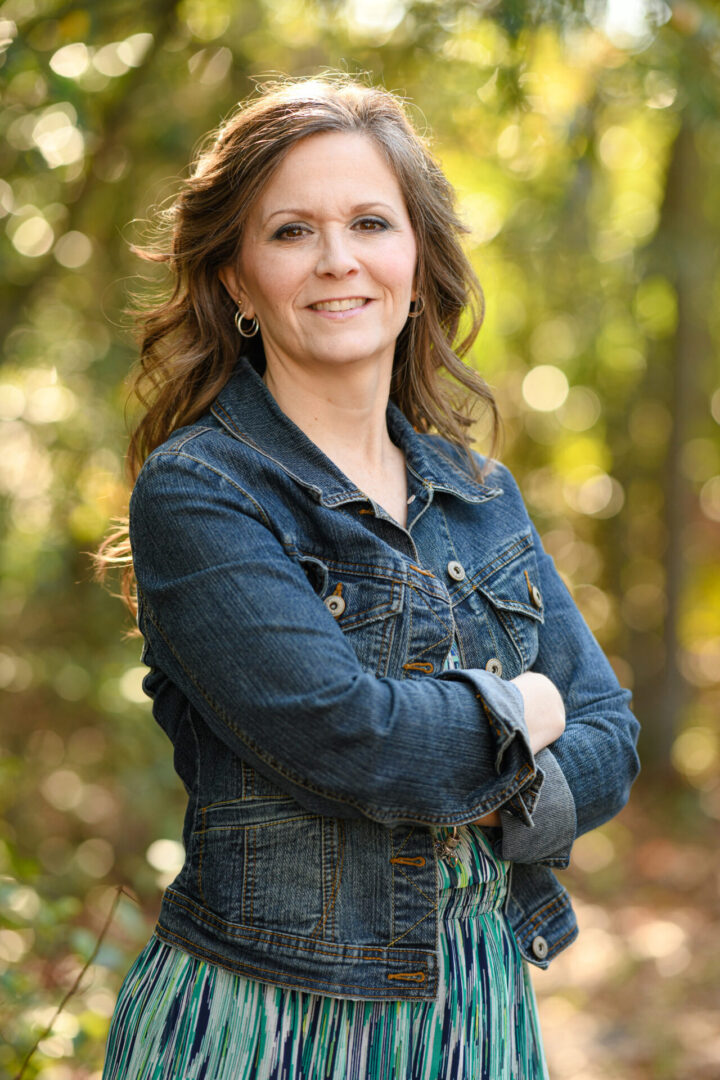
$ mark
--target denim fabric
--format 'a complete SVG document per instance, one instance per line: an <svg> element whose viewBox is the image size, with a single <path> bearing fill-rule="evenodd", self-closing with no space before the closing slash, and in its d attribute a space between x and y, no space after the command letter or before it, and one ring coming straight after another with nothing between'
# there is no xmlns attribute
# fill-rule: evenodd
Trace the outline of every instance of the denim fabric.
<svg viewBox="0 0 720 1080"><path fill-rule="evenodd" d="M356 487L281 411L250 364L242 359L210 411L155 450L142 469L131 500L131 530L148 692L155 716L174 744L176 769L189 795L184 830L186 863L163 897L157 932L163 940L244 975L317 993L373 999L430 999L437 993L437 866L431 826L463 824L502 806L503 827L492 836L498 853L514 862L507 914L525 957L542 967L578 933L568 897L549 868L566 866L575 836L604 822L624 805L637 768L637 724L616 678L540 544L511 475L497 463L482 483L470 476L462 454L438 436L418 434L392 403L388 409L389 432L406 456L411 499L406 530ZM507 680L528 669L544 672L556 683L567 705L567 729L555 745L532 758L520 692ZM464 667L441 670L454 639Z"/></svg>

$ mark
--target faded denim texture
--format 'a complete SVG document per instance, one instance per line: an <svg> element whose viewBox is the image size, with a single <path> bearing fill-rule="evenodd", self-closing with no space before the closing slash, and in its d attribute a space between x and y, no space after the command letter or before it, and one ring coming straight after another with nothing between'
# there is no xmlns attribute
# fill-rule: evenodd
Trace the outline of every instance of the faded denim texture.
<svg viewBox="0 0 720 1080"><path fill-rule="evenodd" d="M470 477L462 455L441 437L417 434L393 404L388 409L389 433L406 454L411 505L404 530L358 489L281 411L248 361L242 360L210 412L154 450L142 469L131 501L131 535L138 583L139 619L154 715L174 744L176 768L189 795L184 831L186 863L164 896L157 931L164 941L246 976L318 993L373 999L430 999L437 993L437 866L430 825L463 824L502 806L503 828L492 833L499 854L513 861L508 916L524 956L542 967L578 933L569 898L550 868L567 866L574 837L608 820L624 805L637 770L637 724L613 673L542 547L511 474L497 464L482 483ZM507 681L528 668L544 673L558 686L567 706L567 731L550 749L531 755L520 692ZM463 670L441 671L453 639L458 643Z"/></svg>

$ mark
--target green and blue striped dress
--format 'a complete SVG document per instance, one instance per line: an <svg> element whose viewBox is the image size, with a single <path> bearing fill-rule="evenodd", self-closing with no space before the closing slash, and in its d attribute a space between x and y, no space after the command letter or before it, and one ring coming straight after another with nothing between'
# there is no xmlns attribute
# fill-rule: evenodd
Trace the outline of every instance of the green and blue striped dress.
<svg viewBox="0 0 720 1080"><path fill-rule="evenodd" d="M482 829L471 825L458 830L457 866L439 858L439 907L440 993L434 1002L344 1000L263 984L186 954L153 936L124 980L111 1024L103 1080L548 1080L530 977L503 912L508 885L509 864L496 858Z"/></svg>

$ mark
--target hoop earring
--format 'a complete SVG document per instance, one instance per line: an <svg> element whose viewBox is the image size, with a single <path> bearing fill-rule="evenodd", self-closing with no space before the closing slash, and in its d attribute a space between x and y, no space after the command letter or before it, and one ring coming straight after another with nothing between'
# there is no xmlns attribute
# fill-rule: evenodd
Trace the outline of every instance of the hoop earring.
<svg viewBox="0 0 720 1080"><path fill-rule="evenodd" d="M419 301L420 307L409 311L408 316L410 318L416 318L422 314L425 309L425 305L423 297L419 297L419 299L412 302L413 304L417 304Z"/></svg>
<svg viewBox="0 0 720 1080"><path fill-rule="evenodd" d="M235 324L240 335L244 338L252 338L259 332L259 323L256 316L250 321L250 331L244 329L242 325L243 321L246 317L239 307L234 317Z"/></svg>

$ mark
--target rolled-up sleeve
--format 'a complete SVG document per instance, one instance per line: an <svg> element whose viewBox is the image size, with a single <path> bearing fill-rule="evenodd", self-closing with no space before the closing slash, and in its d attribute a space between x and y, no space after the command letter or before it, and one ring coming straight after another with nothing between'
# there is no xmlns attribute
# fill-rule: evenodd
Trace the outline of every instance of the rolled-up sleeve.
<svg viewBox="0 0 720 1080"><path fill-rule="evenodd" d="M544 620L539 632L539 649L531 669L547 676L557 686L566 707L566 726L563 735L547 749L536 755L536 766L543 777L530 820L516 811L511 803L501 811L502 833L497 845L502 856L517 862L536 863L562 868L569 864L572 845L576 837L606 822L624 807L639 767L636 745L640 726L630 709L631 694L620 686L610 664L579 611L533 526L532 532L539 573L539 587L543 598ZM515 484L504 470L504 484Z"/></svg>
<svg viewBox="0 0 720 1080"><path fill-rule="evenodd" d="M539 862L551 866L564 867L568 864L572 846L577 834L577 819L574 800L566 779L552 752L547 748L535 755L536 764L543 775L530 821L504 808L500 812L502 833L499 851L502 857L511 861L526 863Z"/></svg>

